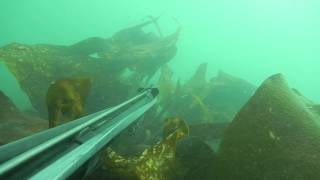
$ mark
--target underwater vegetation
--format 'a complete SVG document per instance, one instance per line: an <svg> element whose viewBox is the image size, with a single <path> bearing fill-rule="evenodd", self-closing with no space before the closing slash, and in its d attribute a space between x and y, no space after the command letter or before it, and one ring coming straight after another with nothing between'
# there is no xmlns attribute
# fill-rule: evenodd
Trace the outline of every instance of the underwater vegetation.
<svg viewBox="0 0 320 180"><path fill-rule="evenodd" d="M40 113L41 117L47 117L45 102L43 100L51 83L52 82L60 79L76 77L88 77L92 79L91 95L88 100L88 112L94 112L108 106L114 105L126 99L132 92L127 91L127 89L137 89L144 80L148 81L158 69L175 55L177 49L175 44L179 36L180 28L173 33L164 37L160 37L154 33L147 33L142 30L146 25L150 25L153 21L147 21L146 23L121 30L109 38L103 38L95 37L84 40L69 46L47 45L42 44L34 45L29 45L13 43L0 48L0 57L19 82L21 87L26 93L35 109ZM132 75L124 79L122 77L128 73Z"/></svg>
<svg viewBox="0 0 320 180"><path fill-rule="evenodd" d="M197 69L195 73L188 81L181 83L178 79L176 82L173 78L173 71L167 66L163 66L161 69L161 73L158 84L159 88L161 92L156 114L160 119L169 116L179 116L184 118L187 122L196 123L230 122L234 116L241 107L251 96L255 90L255 86L252 85L244 80L232 76L222 71L218 73L217 77L213 77L209 82L206 78L207 64L203 62ZM225 98L224 98L227 94L229 95Z"/></svg>
<svg viewBox="0 0 320 180"><path fill-rule="evenodd" d="M91 85L91 82L89 78L72 78L64 79L58 80L52 83L47 92L46 101L48 112L49 127L54 127L67 121L73 120L79 118L85 114L85 105L86 99L89 94L90 89Z"/></svg>
<svg viewBox="0 0 320 180"><path fill-rule="evenodd" d="M138 88L151 84L156 73L160 71L160 77L155 83L160 92L157 104L141 118L134 133L123 132L100 154L102 165L89 179L118 179L124 177L131 179L204 179L229 180L318 180L320 176L320 131L319 127L320 115L320 106L305 97L298 90L290 88L283 75L276 74L264 81L258 88L245 80L221 71L215 76L207 79L208 63L200 63L189 80L185 81L174 78L174 72L168 64L179 50L176 45L182 28L177 27L176 31L165 36L158 27L157 32L147 32L144 28L151 25L159 26L156 18L149 21L120 30L109 38L91 37L68 46L43 44L31 45L13 43L0 48L0 57L19 82L37 112L21 112L4 93L0 92L0 144L5 144L39 131L80 117L117 104L136 94Z"/></svg>
<svg viewBox="0 0 320 180"><path fill-rule="evenodd" d="M139 156L125 158L119 155L110 148L106 149L105 168L109 170L114 171L122 176L125 176L134 179L139 179L144 180L155 179L164 180L169 178L175 168L175 164L176 148L177 141L183 138L188 135L189 131L188 125L181 119L177 118L169 118L165 120L163 130L163 139L153 146L144 150Z"/></svg>

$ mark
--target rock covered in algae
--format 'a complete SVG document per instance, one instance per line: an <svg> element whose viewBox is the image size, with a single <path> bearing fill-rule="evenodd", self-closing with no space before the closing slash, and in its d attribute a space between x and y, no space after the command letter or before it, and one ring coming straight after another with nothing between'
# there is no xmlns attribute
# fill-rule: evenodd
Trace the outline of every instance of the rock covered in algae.
<svg viewBox="0 0 320 180"><path fill-rule="evenodd" d="M234 120L225 132L219 155L221 159L220 167L217 171L221 173L221 179L226 180L255 180L259 179L268 180L318 180L320 177L320 133L318 116L315 115L297 93L290 88L284 78L281 74L276 74L265 81L258 89L254 95L236 116Z"/></svg>
<svg viewBox="0 0 320 180"><path fill-rule="evenodd" d="M21 112L19 110L5 94L0 91L0 145L8 143L19 139L32 134L39 131L47 128L47 121L42 119L36 118Z"/></svg>

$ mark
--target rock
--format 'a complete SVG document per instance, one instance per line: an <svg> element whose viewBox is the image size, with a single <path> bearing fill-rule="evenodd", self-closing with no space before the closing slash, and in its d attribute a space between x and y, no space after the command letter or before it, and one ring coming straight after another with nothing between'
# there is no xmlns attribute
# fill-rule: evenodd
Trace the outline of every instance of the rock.
<svg viewBox="0 0 320 180"><path fill-rule="evenodd" d="M196 71L192 77L183 85L183 88L185 92L191 94L196 95L201 99L202 99L207 96L208 91L209 87L208 85L209 85L206 77L207 73L207 69L208 63L203 63L199 65Z"/></svg>
<svg viewBox="0 0 320 180"><path fill-rule="evenodd" d="M48 126L48 122L45 120L36 117L32 117L19 111L9 98L3 93L0 90L0 145L6 144L32 134L39 131L46 129Z"/></svg>
<svg viewBox="0 0 320 180"><path fill-rule="evenodd" d="M209 83L207 82L206 77L207 63L201 63L194 74L186 83L182 84L178 81L173 90L173 88L168 88L166 93L170 98L166 97L166 102L161 103L162 108L162 112L160 114L162 118L173 116L178 116L184 118L188 123L211 122L214 118L214 113L211 108L210 110L207 106L202 100L207 96L209 87ZM167 76L166 80L166 87L171 87L167 85L168 84L173 84L171 76ZM165 83L161 83L160 85L164 85ZM164 87L160 89L165 89Z"/></svg>
<svg viewBox="0 0 320 180"><path fill-rule="evenodd" d="M190 137L180 141L177 145L176 156L177 164L176 173L173 179L178 180L192 180L199 179L203 180L210 179L210 180L214 178L215 174L213 171L214 168L215 170L216 156L213 150L205 143L199 138L195 137Z"/></svg>
<svg viewBox="0 0 320 180"><path fill-rule="evenodd" d="M204 98L203 102L207 105L209 109L212 109L215 113L215 120L218 121L230 122L241 108L250 98L253 94L256 89L256 87L250 83L240 78L233 76L222 71L220 71L217 76L210 80L210 89L208 95Z"/></svg>
<svg viewBox="0 0 320 180"><path fill-rule="evenodd" d="M208 141L222 139L224 131L227 127L230 124L228 123L218 122L220 123L202 123L194 124L190 125L190 136L194 137L198 137L205 141Z"/></svg>
<svg viewBox="0 0 320 180"><path fill-rule="evenodd" d="M161 77L158 85L160 89L160 103L158 104L158 108L155 114L159 114L156 119L160 119L172 116L178 116L184 118L189 124L197 124L227 123L231 122L234 116L253 94L256 88L255 86L244 80L230 75L221 71L219 73L217 77L212 78L210 82L206 80L207 63L200 64L195 72L188 81L182 84L178 81L177 83L174 82L172 76L172 71L166 66L163 67Z"/></svg>
<svg viewBox="0 0 320 180"><path fill-rule="evenodd" d="M268 180L318 180L320 177L320 139L319 118L310 110L306 104L308 101L302 100L300 96L290 88L284 78L281 74L276 74L265 81L258 89L254 95L236 116L225 132L219 152L220 165L218 169L220 179L227 180L255 180L259 179Z"/></svg>
<svg viewBox="0 0 320 180"><path fill-rule="evenodd" d="M0 92L0 117L1 119L5 119L8 115L13 114L15 114L19 112L19 111L12 101L1 91Z"/></svg>

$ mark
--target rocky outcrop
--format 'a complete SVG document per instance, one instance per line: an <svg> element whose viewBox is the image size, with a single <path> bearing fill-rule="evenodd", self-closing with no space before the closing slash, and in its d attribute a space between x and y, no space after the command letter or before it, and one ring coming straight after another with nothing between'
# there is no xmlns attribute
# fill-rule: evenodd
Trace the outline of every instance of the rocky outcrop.
<svg viewBox="0 0 320 180"><path fill-rule="evenodd" d="M255 180L259 179L268 180L318 180L320 176L320 137L319 118L314 112L309 109L310 101L302 100L300 95L297 92L290 89L284 77L280 74L276 74L265 81L259 88L254 95L236 116L234 120L226 130L224 136L219 153L220 160L220 166L217 170L220 174L220 179L227 180Z"/></svg>

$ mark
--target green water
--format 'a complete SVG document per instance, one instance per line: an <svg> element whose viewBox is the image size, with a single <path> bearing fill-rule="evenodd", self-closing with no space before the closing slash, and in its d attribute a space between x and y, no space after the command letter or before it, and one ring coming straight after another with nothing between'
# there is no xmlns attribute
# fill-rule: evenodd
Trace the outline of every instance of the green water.
<svg viewBox="0 0 320 180"><path fill-rule="evenodd" d="M208 79L216 76L219 70L248 81L258 87L265 79L277 73L283 73L291 86L316 103L320 103L320 1L312 0L224 0L220 1L208 0L45 0L0 0L0 47L14 42L31 45L38 44L70 45L91 37L102 37L110 40L113 34L121 30L145 22L149 16L160 17L158 22L164 34L168 35L176 31L178 27L182 27L177 44L177 53L169 63L176 79L186 81L192 76L199 65L204 62L208 63ZM169 70L163 74L163 85L156 108L147 113L135 124L131 134L124 131L112 146L117 152L145 152L147 147L154 148L156 142L167 142L162 137L168 129L176 132L178 128L186 134L190 128L189 138L179 141L171 150L177 155L168 159L180 163L181 179L212 179L217 176L219 180L286 180L290 179L313 180L320 180L320 148L319 121L320 105L316 105L292 93L283 82L283 77L279 75L269 79L245 105L255 89L253 85L224 74L222 80L217 78L210 83L202 83L200 77L173 88ZM5 114L0 123L0 145L31 134L38 128L46 129L48 121L39 121L47 118L51 124L50 114L60 108L60 114L66 115L64 108L51 106L57 102L70 102L67 98L52 95L57 101L48 101L50 95L38 94L45 87L58 78L63 68L51 69L50 76L46 77L40 65L30 76L23 70L23 78L30 78L22 87L31 89L29 96L38 112L21 114ZM94 77L93 89L95 93L86 103L88 111L94 112L110 102L108 106L118 101L125 94L135 92L137 86L141 86L139 72L130 80L130 75L137 73L132 69L149 72L149 66L137 69L129 64L124 68L108 68L117 66L118 61L113 61L110 66L103 66ZM32 110L32 105L12 73L4 65L0 63L0 89L22 110ZM81 47L57 50L57 55L44 53L48 59L67 60L70 51L72 63L78 67L78 57L85 59L93 54L81 55ZM183 114L180 126L159 128L168 123L162 119ZM108 58L119 45L127 46L123 43L107 42L112 46L104 55L104 60L118 60L114 57ZM14 61L21 62L32 56L20 56L14 53L7 53ZM95 66L89 66L78 68L95 74ZM142 50L146 50L157 42L143 44ZM113 77L118 78L118 72L123 82L113 82ZM157 83L160 75L159 70L152 80ZM153 56L153 51L146 51L143 57ZM11 49L22 49L21 54L25 47L12 45ZM134 53L139 54L140 48L123 54ZM156 31L155 26L148 26L148 31ZM125 62L132 62L130 54ZM153 165L161 165L156 159ZM69 80L70 87L76 88ZM45 47L36 51L46 51ZM94 51L97 59L99 51ZM43 60L39 52L39 61ZM162 52L164 56L171 53ZM179 93L172 94L173 89ZM142 74L147 78L148 73ZM69 75L74 73L61 73ZM187 122L189 129L183 121ZM160 60L166 58L154 58Z"/></svg>
<svg viewBox="0 0 320 180"><path fill-rule="evenodd" d="M15 77L14 77L3 63L0 63L0 88L4 93L5 91L6 96L8 96L19 109L26 110L31 110L33 109L31 104L27 96L20 87L20 86L18 82Z"/></svg>
<svg viewBox="0 0 320 180"><path fill-rule="evenodd" d="M106 0L0 0L0 45L16 42L31 44L39 43L70 44L86 38L96 36L109 37L118 30L141 22L149 15L162 16L159 22L166 34L173 32L177 25L173 18L177 19L183 28L178 44L178 54L171 62L176 76L182 79L187 79L193 72L196 66L202 62L209 62L209 78L216 74L217 70L221 69L232 74L243 78L257 85L270 75L280 72L285 74L291 85L313 100L320 102L320 86L319 82L320 72L320 52L319 48L320 36L319 10L320 2L315 0L250 0L236 1L226 0L222 1L202 0L164 0L160 1L140 0L131 1L127 0L110 1ZM5 80L5 84L11 84Z"/></svg>

